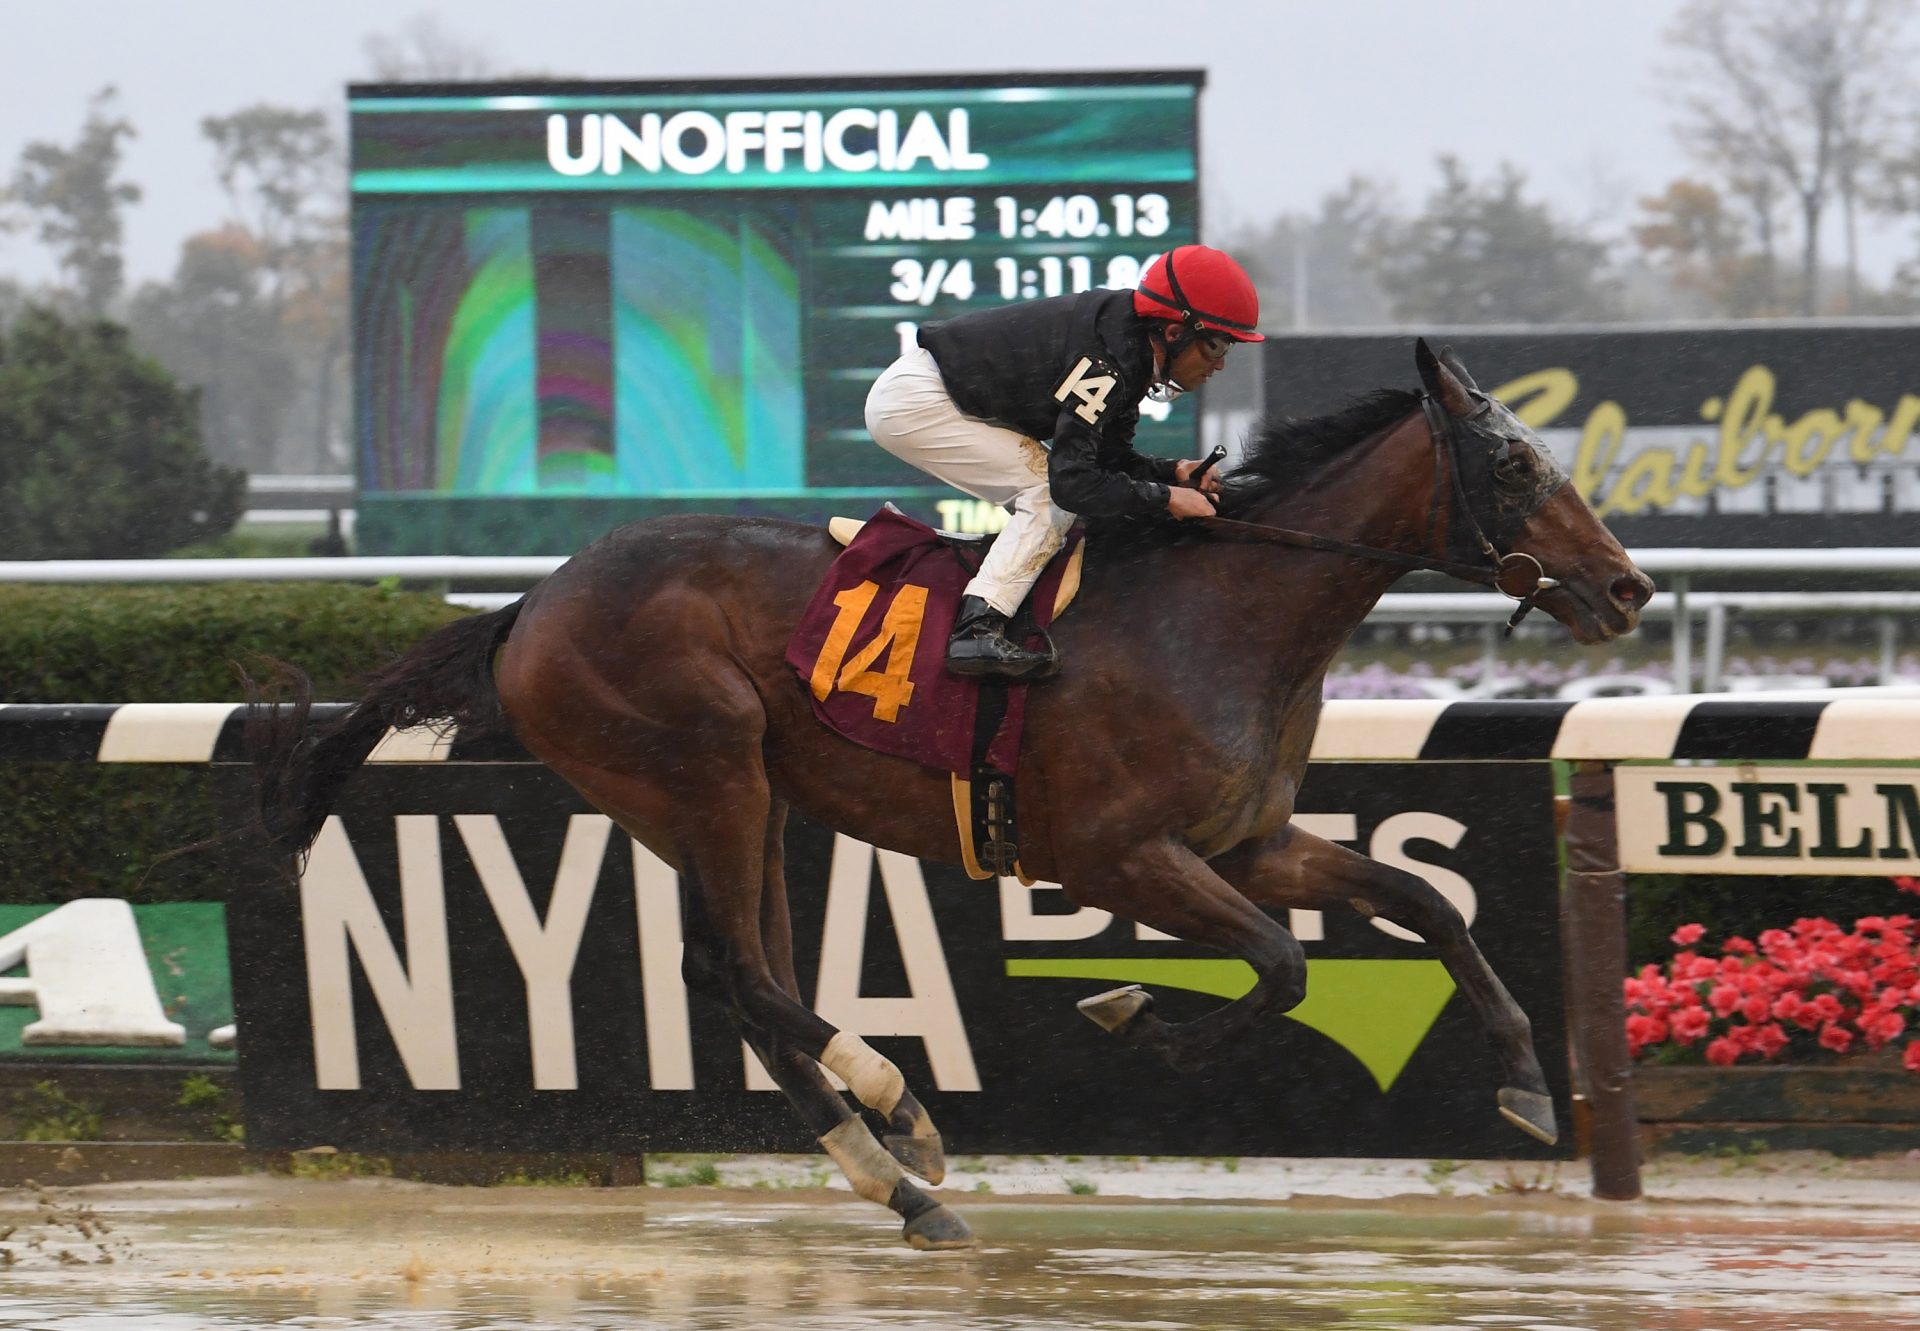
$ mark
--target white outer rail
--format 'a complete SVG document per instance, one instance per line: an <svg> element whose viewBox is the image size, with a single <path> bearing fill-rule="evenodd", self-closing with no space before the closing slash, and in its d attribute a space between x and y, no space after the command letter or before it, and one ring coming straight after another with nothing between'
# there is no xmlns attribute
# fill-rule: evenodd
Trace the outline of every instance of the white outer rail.
<svg viewBox="0 0 1920 1331"><path fill-rule="evenodd" d="M374 580L390 577L427 581L489 581L531 582L545 576L565 562L566 556L362 556L327 558L0 561L0 582L85 583L329 580ZM1920 573L1920 547L1846 547L1820 550L1721 549L1674 547L1631 551L1637 566L1651 574L1685 576L1721 573Z"/></svg>
<svg viewBox="0 0 1920 1331"><path fill-rule="evenodd" d="M0 582L358 582L380 578L405 578L422 582L536 582L566 562L566 555L350 555L336 559L10 559L0 562ZM1632 551L1635 563L1651 574L1686 576L1711 572L1909 572L1920 575L1920 545L1851 545L1837 549L1709 549L1676 545Z"/></svg>
<svg viewBox="0 0 1920 1331"><path fill-rule="evenodd" d="M328 557L256 559L194 559L47 561L0 561L0 582L81 584L164 583L239 581L375 581L387 578L426 581L484 581L530 583L548 575L566 561L564 556L481 557L463 556L398 556L390 557Z"/></svg>

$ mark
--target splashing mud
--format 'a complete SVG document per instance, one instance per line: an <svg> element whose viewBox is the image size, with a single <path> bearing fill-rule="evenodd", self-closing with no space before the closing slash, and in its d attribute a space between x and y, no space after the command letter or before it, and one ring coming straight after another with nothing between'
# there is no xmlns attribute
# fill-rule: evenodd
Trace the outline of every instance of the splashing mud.
<svg viewBox="0 0 1920 1331"><path fill-rule="evenodd" d="M837 1191L692 1188L448 1188L383 1179L321 1181L262 1176L51 1191L37 1186L0 1195L0 1246L15 1256L0 1274L0 1331L79 1326L89 1331L220 1331L281 1326L464 1331L501 1328L767 1327L818 1331L1085 1328L1174 1331L1272 1326L1410 1331L1678 1331L1920 1328L1920 1198L1849 1206L1817 1189L1796 1206L1769 1195L1743 1203L1732 1183L1628 1206L1591 1202L1571 1185L1479 1188L1472 1170L1432 1171L1397 1195L1360 1197L1279 1192L1265 1200L1115 1199L1117 1172L1076 1164L1103 1192L1076 1197L952 1193L982 1239L973 1251L926 1255L901 1246L894 1219Z"/></svg>

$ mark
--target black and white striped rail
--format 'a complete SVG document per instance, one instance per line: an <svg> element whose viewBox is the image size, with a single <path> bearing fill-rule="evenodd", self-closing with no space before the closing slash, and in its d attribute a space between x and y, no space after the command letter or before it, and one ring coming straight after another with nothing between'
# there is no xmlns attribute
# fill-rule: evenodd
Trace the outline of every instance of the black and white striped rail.
<svg viewBox="0 0 1920 1331"><path fill-rule="evenodd" d="M1920 689L1863 688L1810 694L1653 696L1566 701L1349 700L1326 703L1310 757L1316 761L1470 761L1688 759L1743 761L1821 760L1920 761ZM0 762L221 763L242 761L244 708L236 704L0 704ZM420 730L390 732L369 762L530 762L528 754L509 738L472 740ZM335 715L345 706L315 706L316 720Z"/></svg>

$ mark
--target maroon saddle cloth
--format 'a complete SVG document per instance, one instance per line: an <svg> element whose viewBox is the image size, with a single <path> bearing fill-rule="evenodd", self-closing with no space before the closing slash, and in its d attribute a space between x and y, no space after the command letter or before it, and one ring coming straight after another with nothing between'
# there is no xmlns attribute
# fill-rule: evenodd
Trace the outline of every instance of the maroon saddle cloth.
<svg viewBox="0 0 1920 1331"><path fill-rule="evenodd" d="M874 515L832 565L790 639L785 658L809 690L815 715L832 730L857 744L968 778L972 771L976 721L982 684L948 674L944 666L946 645L964 589L978 567L985 543L956 543L888 505ZM1081 535L1076 527L1028 597L1031 627L1042 632L1048 627ZM1011 684L1002 719L986 751L986 763L1002 772L1015 771L1027 685ZM1037 631L1027 644L1038 646Z"/></svg>

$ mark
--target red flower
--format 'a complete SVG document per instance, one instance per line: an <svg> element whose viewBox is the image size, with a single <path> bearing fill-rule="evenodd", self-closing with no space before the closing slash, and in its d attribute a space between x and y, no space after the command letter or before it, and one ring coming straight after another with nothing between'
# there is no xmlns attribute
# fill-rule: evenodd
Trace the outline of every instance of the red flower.
<svg viewBox="0 0 1920 1331"><path fill-rule="evenodd" d="M1709 1063L1725 1066L1735 1063L1740 1056L1741 1050L1733 1040L1722 1036L1710 1042L1705 1049L1705 1057Z"/></svg>
<svg viewBox="0 0 1920 1331"><path fill-rule="evenodd" d="M1859 1024L1871 1047L1877 1049L1898 1038L1906 1028L1905 1018L1896 1012L1882 1012L1876 1015L1862 1018Z"/></svg>
<svg viewBox="0 0 1920 1331"><path fill-rule="evenodd" d="M1761 1048L1760 1027L1749 1024L1731 1026L1726 1036L1741 1052L1759 1052Z"/></svg>
<svg viewBox="0 0 1920 1331"><path fill-rule="evenodd" d="M1920 943L1914 915L1860 916L1847 931L1825 917L1797 919L1790 928L1761 930L1757 943L1731 936L1703 956L1693 948L1708 936L1704 923L1684 924L1671 935L1677 951L1664 965L1646 965L1623 982L1629 1012L1627 1036L1631 1052L1638 1056L1657 1046L1676 1048L1701 1045L1707 1062L1726 1066L1751 1055L1763 1059L1795 1056L1794 1028L1817 1032L1818 1046L1834 1054L1848 1054L1857 1042L1870 1049L1902 1047L1905 1067L1920 1073ZM1920 895L1920 876L1897 881L1900 889Z"/></svg>
<svg viewBox="0 0 1920 1331"><path fill-rule="evenodd" d="M1901 891L1920 895L1920 877L1906 876L1894 876L1891 880L1894 886ZM1909 1068L1913 1067L1910 1061Z"/></svg>
<svg viewBox="0 0 1920 1331"><path fill-rule="evenodd" d="M1694 1006L1681 1009L1672 1016L1670 1024L1673 1038L1683 1044L1692 1044L1706 1034L1710 1026L1710 1019L1704 1009Z"/></svg>

